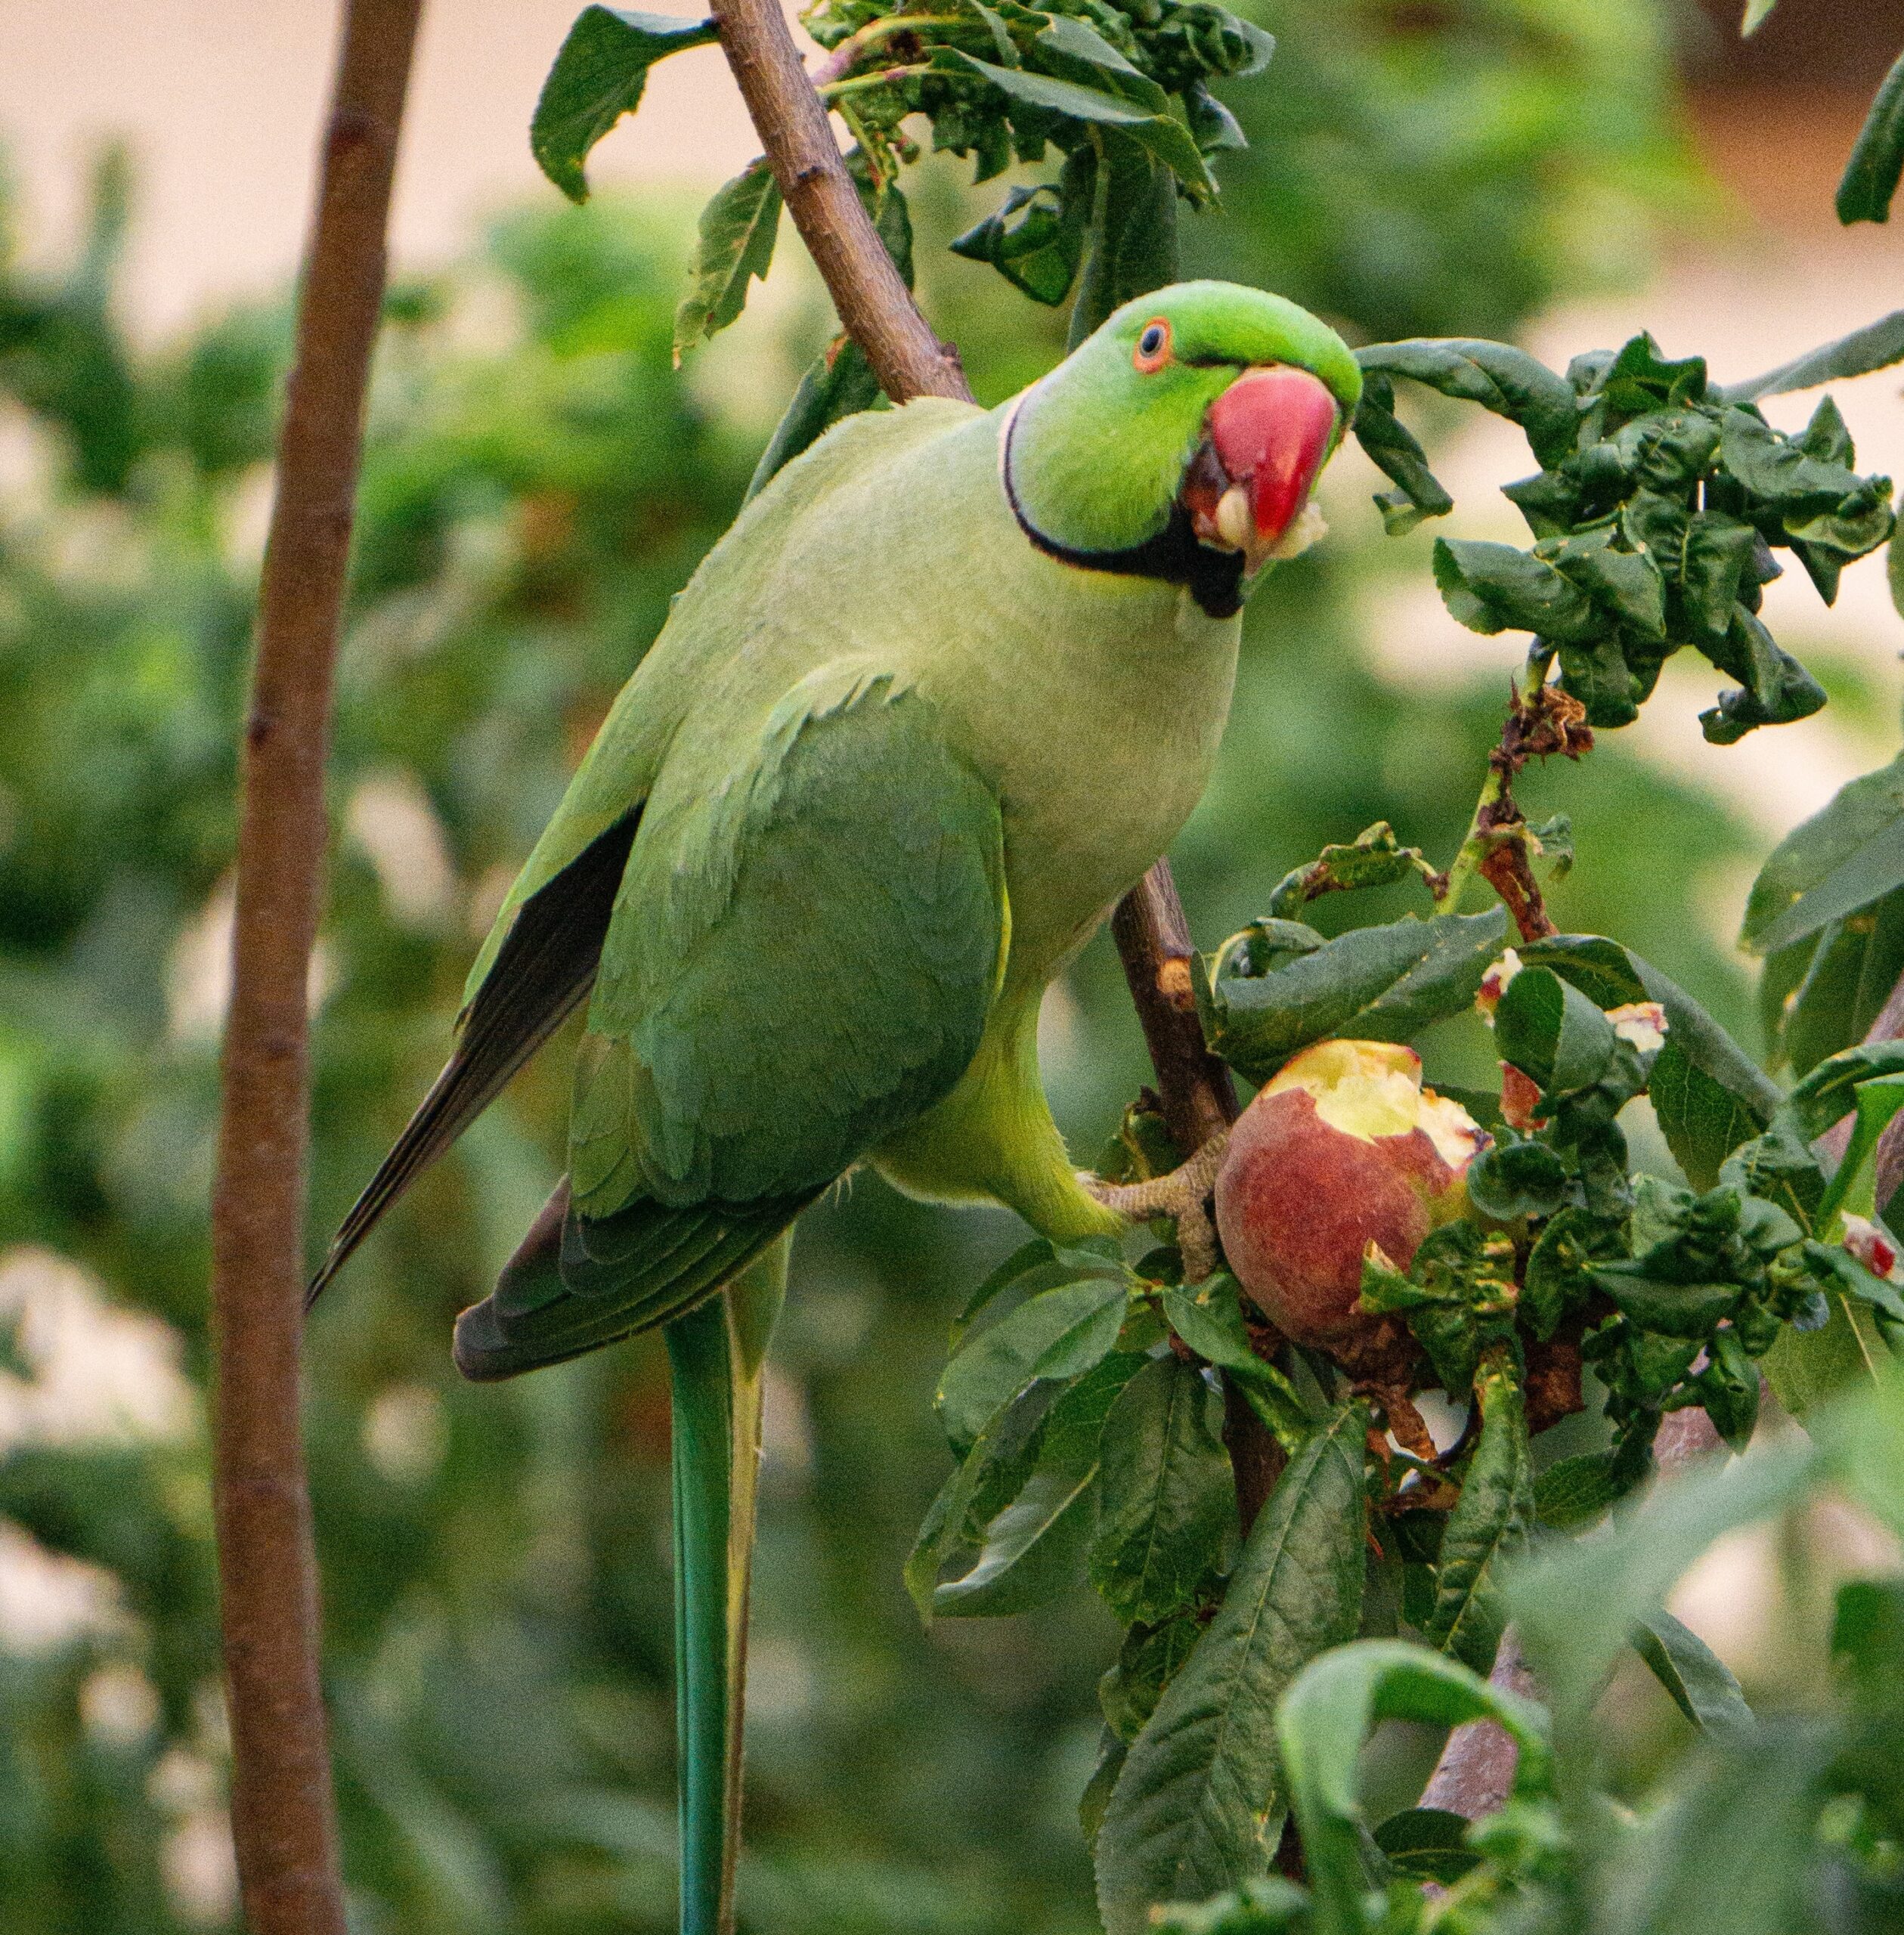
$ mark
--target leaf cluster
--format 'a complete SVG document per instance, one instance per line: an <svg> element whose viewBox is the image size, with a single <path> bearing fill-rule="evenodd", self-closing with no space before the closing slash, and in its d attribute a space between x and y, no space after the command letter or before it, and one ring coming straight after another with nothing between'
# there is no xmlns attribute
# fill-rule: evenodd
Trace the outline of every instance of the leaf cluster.
<svg viewBox="0 0 1904 1935"><path fill-rule="evenodd" d="M1782 573L1775 550L1793 553L1827 604L1834 600L1844 565L1884 546L1894 528L1890 480L1857 473L1850 432L1828 398L1796 437L1771 426L1757 406L1760 398L1884 366L1904 356L1904 324L1896 316L1763 379L1729 389L1711 381L1704 358L1667 359L1649 336L1575 358L1563 376L1510 345L1481 342L1423 340L1373 345L1359 352L1366 385L1354 428L1365 448L1397 487L1376 500L1392 532L1453 508L1415 440L1395 416L1395 379L1402 376L1503 416L1520 426L1541 469L1504 489L1534 535L1531 547L1449 538L1435 546L1435 579L1451 615L1472 630L1530 632L1537 664L1559 661L1562 684L1597 727L1627 724L1654 689L1665 659L1689 646L1737 684L1701 720L1708 740L1731 745L1756 726L1806 717L1825 702L1818 683L1774 640L1760 617L1763 587Z"/></svg>
<svg viewBox="0 0 1904 1935"><path fill-rule="evenodd" d="M958 254L994 265L1020 292L1050 305L1067 299L1086 262L1090 327L1131 287L1156 286L1175 274L1175 201L1179 194L1200 207L1216 200L1210 157L1243 143L1236 120L1209 90L1212 81L1256 72L1270 57L1274 43L1260 28L1209 0L1064 0L1040 10L1009 1L951 0L905 8L854 0L821 0L803 17L814 39L832 52L819 91L856 136L855 165L879 225L906 221L896 176L918 150L902 124L916 116L930 124L932 149L974 158L977 181L1056 154L1060 166L1051 181L1011 189L1004 205L952 243ZM655 61L715 39L713 25L594 5L578 17L553 63L531 123L531 148L544 173L574 200L587 197L586 159L596 143L639 106ZM676 325L676 354L730 324L743 308L749 283L769 268L782 204L763 159L717 190L702 214L698 246ZM820 426L876 398L855 352L827 397ZM820 401L808 395L803 416L815 416Z"/></svg>
<svg viewBox="0 0 1904 1935"><path fill-rule="evenodd" d="M1802 1507L1830 1485L1847 1487L1893 1528L1904 1522L1897 1455L1904 1432L1904 1390L1894 1380L1825 1420L1815 1443L1783 1450L1737 1472L1707 1468L1621 1520L1596 1546L1559 1546L1515 1568L1506 1595L1547 1705L1491 1686L1469 1667L1415 1646L1367 1639L1324 1655L1302 1672L1280 1703L1274 1732L1300 1834L1305 1880L1248 1878L1212 1899L1165 1909L1155 1924L1167 1935L1549 1935L1587 1927L1618 1935L1696 1930L1738 1935L1872 1935L1896 1927L1904 1896L1904 1803L1894 1748L1904 1678L1904 1583L1894 1573L1853 1579L1835 1590L1828 1631L1813 1641L1831 1659L1831 1709L1813 1718L1760 1717L1722 1661L1660 1605L1678 1576L1726 1531ZM1505 1729L1518 1751L1506 1805L1477 1820L1417 1806L1372 1822L1362 1803L1358 1756L1378 1723L1395 1719L1444 1728L1482 1718ZM1595 1710L1611 1670L1630 1644L1645 1659L1695 1732L1691 1751L1618 1805L1607 1791Z"/></svg>
<svg viewBox="0 0 1904 1935"><path fill-rule="evenodd" d="M1472 1717L1463 1670L1486 1673L1511 1611L1512 1571L1537 1541L1599 1523L1651 1475L1652 1440L1670 1411L1698 1407L1735 1448L1753 1436L1763 1369L1785 1402L1806 1409L1850 1379L1846 1335L1881 1356L1904 1314L1904 1295L1844 1249L1843 1214L1868 1210L1876 1143L1904 1096L1904 1047L1854 1050L1825 1059L1785 1096L1704 1008L1631 949L1600 936L1551 936L1506 953L1504 910L1376 922L1327 938L1298 918L1316 899L1442 878L1381 822L1283 876L1267 913L1204 962L1198 997L1210 1043L1246 1079L1262 1082L1311 1043L1333 1038L1414 1041L1484 999L1504 1077L1500 1098L1463 1095L1495 1137L1468 1169L1464 1212L1429 1235L1404 1270L1373 1253L1364 1264L1363 1308L1404 1326L1422 1354L1412 1379L1472 1406L1468 1429L1449 1453L1351 1443L1335 1423L1356 1412L1354 1371L1262 1332L1227 1274L1187 1289L1169 1246L1129 1269L1104 1252L1028 1246L978 1291L941 1387L941 1414L961 1462L927 1523L910 1577L922 1606L937 1613L1018 1610L1088 1575L1127 1631L1102 1690L1107 1729L1083 1811L1110 1935L1141 1928L1153 1904L1212 1895L1265 1869L1292 1806L1308 1837L1335 1831L1304 1813L1302 1767L1268 1717L1354 1631L1402 1637L1385 1714ZM1344 1841L1379 1881L1396 1929L1427 1927L1416 1881L1494 1874L1477 1899L1504 1902L1555 1868L1559 1820L1544 1798L1501 1818L1488 1852L1444 1819L1409 1819L1376 1842ZM1693 1636L1652 1606L1619 1629L1685 1712L1717 1731L1738 1720L1738 1688ZM1218 1382L1293 1460L1261 1518L1239 1544L1218 1426ZM1348 1910L1260 1880L1183 1927L1361 1927ZM1597 1379L1602 1444L1537 1469L1532 1432L1582 1398L1583 1367ZM1645 1098L1687 1181L1634 1173L1622 1115ZM1174 1159L1140 1108L1113 1152L1118 1173L1156 1174ZM1830 1172L1812 1145L1847 1113L1855 1128L1847 1158ZM1301 1541L1300 1580L1269 1562L1272 1541ZM1393 1424L1407 1392L1377 1377L1371 1397ZM1360 1473L1352 1487L1336 1482L1336 1457Z"/></svg>

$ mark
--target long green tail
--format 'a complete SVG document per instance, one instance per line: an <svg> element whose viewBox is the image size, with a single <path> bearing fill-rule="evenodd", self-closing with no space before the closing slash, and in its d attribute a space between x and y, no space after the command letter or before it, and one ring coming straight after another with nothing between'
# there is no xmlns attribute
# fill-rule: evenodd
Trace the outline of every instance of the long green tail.
<svg viewBox="0 0 1904 1935"><path fill-rule="evenodd" d="M673 1475L680 1838L680 1935L732 1935L735 1872L739 1845L746 1631L760 1450L764 1363L769 1338L784 1296L790 1239L784 1234L725 1289L666 1329L673 1385Z"/></svg>

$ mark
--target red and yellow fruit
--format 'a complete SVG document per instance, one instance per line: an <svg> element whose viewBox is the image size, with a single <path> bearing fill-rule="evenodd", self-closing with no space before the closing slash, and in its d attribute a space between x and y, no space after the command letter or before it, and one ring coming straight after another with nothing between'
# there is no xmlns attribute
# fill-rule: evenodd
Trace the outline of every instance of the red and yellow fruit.
<svg viewBox="0 0 1904 1935"><path fill-rule="evenodd" d="M1296 1342L1326 1347L1348 1339L1367 1322L1358 1308L1363 1261L1373 1245L1392 1267L1406 1270L1428 1232L1463 1213L1466 1169L1488 1138L1462 1107L1423 1086L1419 1057L1407 1047L1380 1042L1332 1040L1302 1051L1261 1091L1233 1128L1214 1190L1217 1221L1228 1261L1239 1283L1277 1327Z"/></svg>

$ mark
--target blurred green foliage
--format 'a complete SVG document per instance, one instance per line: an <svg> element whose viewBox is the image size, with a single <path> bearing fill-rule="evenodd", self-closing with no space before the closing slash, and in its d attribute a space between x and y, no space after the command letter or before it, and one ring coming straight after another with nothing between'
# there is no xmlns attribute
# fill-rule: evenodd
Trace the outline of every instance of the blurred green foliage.
<svg viewBox="0 0 1904 1935"><path fill-rule="evenodd" d="M0 253L0 1231L29 1309L2 1396L46 1392L63 1346L44 1314L50 1258L82 1263L107 1303L163 1325L192 1397L170 1438L0 1426L0 1511L45 1549L98 1567L119 1611L55 1641L0 1654L0 1897L10 1935L161 1935L222 1920L215 1830L222 1772L202 1407L206 1228L234 762L286 312L240 309L155 352L131 345L110 301L128 190L116 159L101 169L91 240L57 277ZM612 203L512 216L464 270L395 293L378 372L333 763L337 847L319 969L313 1240L330 1228L435 1070L475 940L599 717L738 500L785 389L830 327L810 296L776 329L757 313L684 379L669 357L688 211ZM599 1935L672 1926L672 1766L664 1376L657 1351L632 1346L500 1389L460 1385L446 1350L450 1317L481 1293L554 1175L567 1078L559 1044L411 1199L313 1327L309 1423L348 1878L362 1929L411 1935ZM745 1923L782 1934L1057 1935L1095 1925L1073 1809L1097 1742L1095 1689L1115 1633L1082 1600L988 1629L918 1627L899 1565L946 1462L929 1400L960 1291L1018 1237L1006 1218L926 1210L868 1182L806 1219L778 1354L757 1586ZM1676 179L1652 0L1576 10L1526 0L1263 8L1283 51L1234 100L1253 146L1225 168L1228 215L1190 235L1198 267L1276 286L1366 336L1507 333L1537 305L1635 259L1644 184ZM1444 853L1458 841L1503 692L1400 690L1373 670L1360 635L1382 542L1373 513L1257 597L1223 771L1175 856L1194 927L1209 941L1254 917L1291 863L1382 817ZM1555 897L1562 924L1618 932L1734 1025L1748 1013L1736 971L1685 911L1706 867L1742 859L1745 841L1720 810L1613 745L1525 791L1574 815L1580 862ZM1048 1064L1060 1117L1087 1153L1109 1130L1144 1067L1114 955L1098 943L1054 1008ZM1014 389L1059 354L1058 323L940 249L921 249L926 304L988 399ZM933 163L914 201L938 240L983 211Z"/></svg>

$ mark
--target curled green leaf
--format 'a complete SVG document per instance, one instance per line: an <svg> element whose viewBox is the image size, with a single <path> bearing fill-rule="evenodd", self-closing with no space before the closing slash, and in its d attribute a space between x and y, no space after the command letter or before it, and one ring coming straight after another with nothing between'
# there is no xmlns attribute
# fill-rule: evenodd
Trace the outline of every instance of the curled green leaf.
<svg viewBox="0 0 1904 1935"><path fill-rule="evenodd" d="M704 208L700 219L695 262L674 321L673 354L677 364L686 350L732 323L745 305L750 280L765 278L772 261L782 205L780 192L766 158L760 157L718 190Z"/></svg>
<svg viewBox="0 0 1904 1935"><path fill-rule="evenodd" d="M1900 57L1886 75L1861 130L1837 192L1836 209L1841 223L1887 222L1904 166L1904 55Z"/></svg>
<svg viewBox="0 0 1904 1935"><path fill-rule="evenodd" d="M718 36L712 20L689 23L676 17L591 5L579 15L559 50L539 96L531 125L531 150L545 175L572 201L583 202L589 194L584 165L593 146L641 101L649 67L667 54L714 42Z"/></svg>

